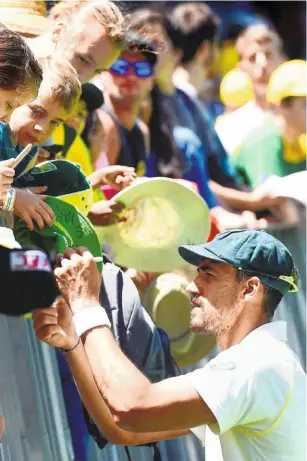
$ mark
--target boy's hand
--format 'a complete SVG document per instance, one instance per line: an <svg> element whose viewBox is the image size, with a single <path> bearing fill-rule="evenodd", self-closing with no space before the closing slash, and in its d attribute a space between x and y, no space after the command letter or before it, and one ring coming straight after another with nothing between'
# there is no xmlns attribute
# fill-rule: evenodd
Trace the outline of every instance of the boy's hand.
<svg viewBox="0 0 307 461"><path fill-rule="evenodd" d="M124 204L117 202L113 200L106 201L102 201L96 202L92 207L88 215L88 217L94 226L107 226L112 225L125 220L126 219L119 214L124 210L125 206Z"/></svg>
<svg viewBox="0 0 307 461"><path fill-rule="evenodd" d="M71 310L64 300L61 298L55 302L52 307L48 308L34 310L32 314L33 327L35 331L37 339L38 339L52 346L64 349L70 349L74 347L78 340L73 321L73 315Z"/></svg>
<svg viewBox="0 0 307 461"><path fill-rule="evenodd" d="M40 230L44 229L45 225L51 226L55 218L55 216L52 210L44 201L46 199L46 195L37 195L46 191L47 187L37 187L29 189L16 189L16 199L14 207L14 213L22 219L23 219L27 226L29 230L33 231L34 227L33 221L36 222Z"/></svg>
<svg viewBox="0 0 307 461"><path fill-rule="evenodd" d="M88 178L91 183L93 188L98 188L104 185L107 185L117 190L121 190L130 185L136 178L135 168L131 167L124 166L118 165L113 165L101 169L95 172Z"/></svg>
<svg viewBox="0 0 307 461"><path fill-rule="evenodd" d="M8 160L0 162L0 201L1 203L5 200L7 192L11 187L11 185L14 179L15 171L12 167L14 163L15 159L13 158Z"/></svg>

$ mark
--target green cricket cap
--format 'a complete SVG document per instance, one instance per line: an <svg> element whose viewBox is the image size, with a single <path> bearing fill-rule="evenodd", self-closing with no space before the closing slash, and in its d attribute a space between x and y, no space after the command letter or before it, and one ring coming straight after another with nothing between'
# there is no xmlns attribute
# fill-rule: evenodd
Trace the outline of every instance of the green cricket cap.
<svg viewBox="0 0 307 461"><path fill-rule="evenodd" d="M231 230L219 234L210 242L199 245L189 245L179 246L179 255L186 261L194 266L198 266L205 259L231 264L233 266L259 278L265 284L279 291L284 295L287 292L294 292L298 291L298 273L294 266L294 262L291 254L287 247L280 241L271 235L264 231L252 230Z"/></svg>

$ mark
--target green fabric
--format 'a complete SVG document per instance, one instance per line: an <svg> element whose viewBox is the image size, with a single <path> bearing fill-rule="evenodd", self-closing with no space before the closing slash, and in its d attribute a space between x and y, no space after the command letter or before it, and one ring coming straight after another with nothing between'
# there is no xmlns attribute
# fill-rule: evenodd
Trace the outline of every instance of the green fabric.
<svg viewBox="0 0 307 461"><path fill-rule="evenodd" d="M50 254L57 253L62 253L68 248L76 248L82 246L87 247L94 257L102 257L102 249L96 232L89 220L75 207L55 197L47 197L46 202L52 209L55 214L56 218L53 225L40 230L36 227L34 231L29 231L24 222L18 217L15 218L14 232L16 240L23 246L32 245L39 247ZM102 271L102 263L97 263L98 269Z"/></svg>
<svg viewBox="0 0 307 461"><path fill-rule="evenodd" d="M243 143L240 150L231 157L231 163L241 176L244 182L254 188L260 185L271 175L284 176L301 171L306 170L306 162L302 161L298 163L290 163L284 159L284 149L282 137L275 124L267 119L266 123L254 131Z"/></svg>
<svg viewBox="0 0 307 461"><path fill-rule="evenodd" d="M53 160L44 162L34 167L30 172L34 186L48 186L47 194L51 196L61 196L91 189L91 186L85 175L78 164L65 160Z"/></svg>
<svg viewBox="0 0 307 461"><path fill-rule="evenodd" d="M233 230L218 234L211 242L200 245L187 245L179 247L179 254L184 260L193 265L198 266L205 259L209 259L214 261L227 263L245 271L251 275L255 275L265 284L279 291L283 294L289 291L297 291L298 274L294 267L293 257L285 245L277 239L264 231L244 230Z"/></svg>

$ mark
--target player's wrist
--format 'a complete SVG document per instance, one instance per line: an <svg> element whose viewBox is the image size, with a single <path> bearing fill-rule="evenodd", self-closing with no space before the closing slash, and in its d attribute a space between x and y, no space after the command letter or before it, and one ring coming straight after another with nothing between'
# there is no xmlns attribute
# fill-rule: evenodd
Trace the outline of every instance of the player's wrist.
<svg viewBox="0 0 307 461"><path fill-rule="evenodd" d="M85 333L95 328L100 327L107 326L105 327L111 328L111 323L107 314L105 310L101 305L96 303L74 314L73 319L74 325L77 335L81 337Z"/></svg>
<svg viewBox="0 0 307 461"><path fill-rule="evenodd" d="M81 296L81 297L73 299L69 304L72 311L74 315L89 309L97 307L101 307L100 303L98 298L94 296Z"/></svg>

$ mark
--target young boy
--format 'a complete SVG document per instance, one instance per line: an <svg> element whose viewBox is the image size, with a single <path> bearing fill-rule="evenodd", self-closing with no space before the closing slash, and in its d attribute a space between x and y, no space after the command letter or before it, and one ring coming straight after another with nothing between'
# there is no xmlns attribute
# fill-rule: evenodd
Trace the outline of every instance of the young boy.
<svg viewBox="0 0 307 461"><path fill-rule="evenodd" d="M5 160L15 157L24 147L30 143L35 146L40 145L49 139L54 129L68 117L72 111L81 94L81 86L76 71L68 62L55 58L47 57L40 60L43 70L43 78L37 98L16 109L13 113L8 126L0 122L0 136L2 137L0 147L0 159ZM29 229L33 230L34 220L41 230L46 224L50 226L55 218L51 209L44 201L45 195L35 195L46 191L46 188L36 188L32 191L28 191L29 184L23 180L23 175L34 166L38 148L34 147L15 170L15 178L11 192L13 205L12 210L25 221ZM21 188L27 186L27 190Z"/></svg>

